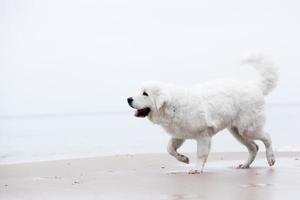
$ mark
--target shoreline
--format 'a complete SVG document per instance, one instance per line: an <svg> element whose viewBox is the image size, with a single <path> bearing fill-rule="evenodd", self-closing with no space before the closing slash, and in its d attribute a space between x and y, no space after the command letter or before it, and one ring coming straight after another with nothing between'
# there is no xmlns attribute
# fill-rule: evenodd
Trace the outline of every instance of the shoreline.
<svg viewBox="0 0 300 200"><path fill-rule="evenodd" d="M172 156L167 153L168 152L163 153L160 152L156 153L148 153L126 154L107 155L87 156L73 156L69 158L62 158L44 159L46 160L40 159L25 161L5 162L1 163L0 161L0 167L2 166L11 165L32 164L44 162L68 161L76 160L91 159L97 159L113 157L134 156L143 156L166 155L172 157ZM208 160L212 161L217 160L221 158L223 158L227 160L237 160L242 159L247 157L248 153L245 151L241 152L211 152L209 155ZM276 158L277 157L292 157L290 156L300 157L300 151L283 151L277 152L275 151ZM259 151L256 159L261 159L265 156L265 151ZM190 157L195 157L196 155L194 151L194 153L190 152L183 152L181 153Z"/></svg>

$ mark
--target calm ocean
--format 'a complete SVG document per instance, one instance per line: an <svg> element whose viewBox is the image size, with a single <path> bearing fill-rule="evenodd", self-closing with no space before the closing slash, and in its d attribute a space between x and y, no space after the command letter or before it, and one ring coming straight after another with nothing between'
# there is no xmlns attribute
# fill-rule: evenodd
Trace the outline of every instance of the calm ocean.
<svg viewBox="0 0 300 200"><path fill-rule="evenodd" d="M166 146L169 136L158 126L151 124L148 120L133 117L133 112L129 111L123 112L99 113L89 113L61 115L22 116L0 117L0 164L13 163L74 158L90 157L97 156L123 154L156 153L165 152ZM295 151L300 150L300 105L294 105L269 105L267 108L268 117L266 129L272 136L275 150L280 151ZM212 151L216 152L229 151L246 151L226 130L214 137L212 147ZM180 151L192 152L196 150L195 141L187 141Z"/></svg>

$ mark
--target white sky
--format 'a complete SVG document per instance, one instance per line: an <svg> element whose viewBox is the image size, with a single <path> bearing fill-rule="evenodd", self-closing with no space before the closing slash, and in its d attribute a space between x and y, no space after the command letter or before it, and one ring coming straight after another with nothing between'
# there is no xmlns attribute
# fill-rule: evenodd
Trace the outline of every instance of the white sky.
<svg viewBox="0 0 300 200"><path fill-rule="evenodd" d="M279 87L267 101L271 103L300 103L300 38L300 1L257 0L245 1L231 0L227 1L219 0L206 1L192 0L154 0L150 1L130 0L50 0L0 0L0 116L14 115L108 111L123 111L129 109L126 103L126 97L132 94L142 81L154 79L182 84L199 83L210 79L234 77L247 78L256 78L255 71L249 67L241 67L238 63L243 53L259 51L271 56L280 68L281 76Z"/></svg>

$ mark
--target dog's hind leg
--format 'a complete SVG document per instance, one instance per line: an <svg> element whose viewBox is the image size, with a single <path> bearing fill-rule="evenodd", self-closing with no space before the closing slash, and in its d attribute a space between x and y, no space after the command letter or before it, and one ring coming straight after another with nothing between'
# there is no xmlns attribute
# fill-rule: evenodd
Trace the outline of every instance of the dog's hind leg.
<svg viewBox="0 0 300 200"><path fill-rule="evenodd" d="M189 158L183 155L178 153L177 150L177 149L181 147L185 140L181 139L173 138L171 138L168 144L167 150L169 154L173 156L179 161L184 163L189 164Z"/></svg>
<svg viewBox="0 0 300 200"><path fill-rule="evenodd" d="M237 168L240 169L246 169L250 167L250 166L253 162L256 156L259 149L258 145L253 141L252 140L245 137L240 134L237 128L233 127L228 128L228 129L230 132L239 142L247 147L249 153L249 157L248 158L245 162L245 163L238 166Z"/></svg>
<svg viewBox="0 0 300 200"><path fill-rule="evenodd" d="M259 140L263 142L265 146L266 150L266 154L267 160L269 165L272 166L274 165L276 160L275 161L275 156L272 147L272 143L270 135L262 130L258 130L251 133L247 134L247 137L250 137L252 139Z"/></svg>

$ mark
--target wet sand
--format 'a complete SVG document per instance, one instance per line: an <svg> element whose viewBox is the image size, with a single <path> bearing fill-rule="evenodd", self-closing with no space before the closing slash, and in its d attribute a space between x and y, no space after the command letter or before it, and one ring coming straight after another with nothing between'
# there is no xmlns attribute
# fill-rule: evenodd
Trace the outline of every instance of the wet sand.
<svg viewBox="0 0 300 200"><path fill-rule="evenodd" d="M104 200L117 199L156 200L204 199L257 200L265 200L300 199L298 192L300 188L300 152L296 153L277 153L277 162L275 167L269 168L263 154L256 160L252 168L247 170L240 170L233 168L241 163L246 154L242 153L212 153L203 174L197 175L191 175L187 173L194 166L180 163L167 154L128 155L70 160L40 162L20 164L0 165L0 199L7 200L36 200L60 199L71 200L82 199L86 200L93 199ZM195 155L189 155L193 163Z"/></svg>

